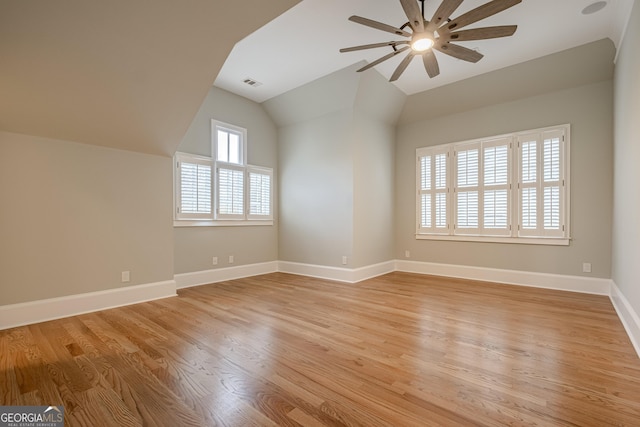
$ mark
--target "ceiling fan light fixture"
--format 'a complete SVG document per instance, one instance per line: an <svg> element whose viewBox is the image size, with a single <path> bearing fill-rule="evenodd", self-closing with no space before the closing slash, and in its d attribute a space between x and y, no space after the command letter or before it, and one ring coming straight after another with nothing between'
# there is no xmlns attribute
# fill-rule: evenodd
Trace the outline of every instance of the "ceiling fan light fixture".
<svg viewBox="0 0 640 427"><path fill-rule="evenodd" d="M423 52L433 47L434 41L429 35L425 34L419 34L412 39L411 43L411 47L413 51L418 52Z"/></svg>
<svg viewBox="0 0 640 427"><path fill-rule="evenodd" d="M440 74L439 66L434 50L457 59L475 63L484 57L481 53L458 44L450 43L452 41L471 41L513 36L518 25L508 25L476 28L459 31L463 28L522 3L523 0L492 0L463 14L452 20L451 16L464 0L442 0L439 6L430 20L426 20L424 14L424 0L418 0L422 5L421 9L415 0L399 0L408 21L400 27L396 27L356 15L349 17L350 21L375 29L402 36L408 39L379 43L369 44L340 49L341 53L380 47L391 47L392 51L357 70L357 72L364 71L405 51L411 49L397 67L389 79L390 83L397 80L416 56L420 56L429 77L434 78Z"/></svg>

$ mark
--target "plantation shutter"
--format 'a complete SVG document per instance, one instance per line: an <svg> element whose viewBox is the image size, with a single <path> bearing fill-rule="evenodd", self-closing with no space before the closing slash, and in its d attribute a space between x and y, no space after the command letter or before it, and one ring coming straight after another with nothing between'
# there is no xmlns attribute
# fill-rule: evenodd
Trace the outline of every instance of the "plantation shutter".
<svg viewBox="0 0 640 427"><path fill-rule="evenodd" d="M433 229L433 200L432 183L433 179L432 168L432 161L433 157L430 155L419 156L419 188L418 195L419 199L418 203L419 207L419 230L424 229Z"/></svg>
<svg viewBox="0 0 640 427"><path fill-rule="evenodd" d="M216 205L217 219L244 219L244 167L225 164L224 166L217 165L216 194Z"/></svg>
<svg viewBox="0 0 640 427"><path fill-rule="evenodd" d="M448 184L448 166L449 150L443 150L421 149L418 153L418 201L417 205L419 210L418 215L419 221L418 228L418 232L424 232L432 234L449 234L449 226L447 213L449 185Z"/></svg>
<svg viewBox="0 0 640 427"><path fill-rule="evenodd" d="M510 154L509 147L511 140L507 138L486 142L482 144L483 150L483 159L482 163L483 177L483 201L482 206L483 210L482 223L482 235L510 235L509 190L509 174L510 166L509 162Z"/></svg>
<svg viewBox="0 0 640 427"><path fill-rule="evenodd" d="M249 206L248 219L273 219L272 206L272 169L252 167L248 166L249 186Z"/></svg>
<svg viewBox="0 0 640 427"><path fill-rule="evenodd" d="M200 158L196 156L192 156L176 155L177 176L176 195L176 219L211 219L212 215L211 178L212 163L210 159Z"/></svg>
<svg viewBox="0 0 640 427"><path fill-rule="evenodd" d="M455 176L455 184L454 189L455 193L456 223L454 231L455 234L478 234L480 226L479 197L480 197L479 184L480 158L480 143L474 143L472 144L464 144L456 147L455 156L455 163L456 167Z"/></svg>
<svg viewBox="0 0 640 427"><path fill-rule="evenodd" d="M519 216L520 226L519 235L525 237L565 237L565 186L564 155L565 137L563 129L520 136L518 140L519 152Z"/></svg>
<svg viewBox="0 0 640 427"><path fill-rule="evenodd" d="M551 131L542 133L543 153L542 168L543 172L542 177L542 191L543 199L542 203L543 219L543 234L548 237L551 236L555 237L564 235L563 207L564 197L564 178L563 161L564 153L563 146L564 134L560 131Z"/></svg>

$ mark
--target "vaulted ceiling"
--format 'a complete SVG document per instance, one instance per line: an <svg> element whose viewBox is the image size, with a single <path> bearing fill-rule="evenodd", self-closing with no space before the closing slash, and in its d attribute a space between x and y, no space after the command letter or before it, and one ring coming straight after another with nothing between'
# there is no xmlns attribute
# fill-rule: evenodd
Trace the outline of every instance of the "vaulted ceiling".
<svg viewBox="0 0 640 427"><path fill-rule="evenodd" d="M220 0L144 0L140 1L120 0L97 1L75 0L0 0L0 130L163 155L173 154L232 48L240 40L296 4L300 0L244 0L240 2Z"/></svg>
<svg viewBox="0 0 640 427"><path fill-rule="evenodd" d="M115 0L96 2L81 0L0 0L0 130L163 155L173 154L212 84L260 102L363 60L371 61L387 52L375 49L345 54L339 54L338 48L393 39L392 35L350 22L346 18L354 14L400 26L406 19L397 0L247 0L240 2L220 0L195 0L184 2L169 0ZM580 12L594 0L524 0L520 4L475 26L516 24L520 27L514 37L476 42L466 44L486 55L477 65L439 56L442 74L433 80L427 77L419 61L414 61L395 85L407 94L420 92L582 44L608 37L618 44L633 0L608 0L605 9L590 16ZM394 59L375 68L387 79L400 59ZM455 16L488 0L465 0ZM426 15L430 16L440 1L426 0ZM241 81L251 77L263 85L250 88Z"/></svg>
<svg viewBox="0 0 640 427"><path fill-rule="evenodd" d="M370 62L390 52L390 47L339 54L339 48L402 39L397 36L348 21L349 16L358 15L398 27L408 21L398 0L305 0L238 43L229 56L216 81L215 85L258 102L266 100L362 60ZM505 38L458 43L486 55L476 64L455 59L436 52L441 74L431 80L426 74L421 60L414 60L395 85L407 94L414 94L609 37L618 46L634 0L524 0L512 8L471 25L467 28L517 24L518 28L514 36ZM388 79L405 55L401 54L374 68ZM451 16L454 18L490 0L465 0ZM425 0L425 16L429 20L442 0ZM592 3L605 3L605 7L595 13L582 13ZM246 77L257 81L261 85L248 86L242 82Z"/></svg>

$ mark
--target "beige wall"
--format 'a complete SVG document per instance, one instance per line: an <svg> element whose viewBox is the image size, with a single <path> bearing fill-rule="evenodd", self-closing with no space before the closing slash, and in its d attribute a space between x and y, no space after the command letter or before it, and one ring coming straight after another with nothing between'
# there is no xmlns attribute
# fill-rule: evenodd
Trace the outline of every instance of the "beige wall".
<svg viewBox="0 0 640 427"><path fill-rule="evenodd" d="M284 261L331 266L342 266L342 256L352 257L353 202L352 149L347 138L351 119L351 109L342 109L328 114L279 129L280 234L279 239L279 258Z"/></svg>
<svg viewBox="0 0 640 427"><path fill-rule="evenodd" d="M174 240L175 274L209 270L216 268L229 267L228 258L230 254L234 256L233 266L278 260L278 237L277 224L267 226L205 227L174 227ZM277 176L277 133L275 125L259 104L221 89L213 87L192 122L177 151L207 156L211 156L211 119L215 119L247 129L247 146L248 164L274 168L274 177ZM214 266L211 259L218 256L218 264ZM275 213L276 219L278 214L276 205ZM276 201L279 194L276 189Z"/></svg>
<svg viewBox="0 0 640 427"><path fill-rule="evenodd" d="M0 132L0 198L3 204L0 213L0 305L10 304L163 281L173 280L173 239L171 231L172 211L171 185L171 160L167 158L44 138ZM121 283L121 271L131 271L131 283Z"/></svg>
<svg viewBox="0 0 640 427"><path fill-rule="evenodd" d="M2 61L0 88L0 130L112 147L132 151L171 156L214 80L235 44L299 2L295 0L247 0L239 1L217 0L184 1L168 0L138 1L118 0L100 1L67 0L60 2L0 1L0 57Z"/></svg>
<svg viewBox="0 0 640 427"><path fill-rule="evenodd" d="M360 267L380 263L393 259L394 255L394 195L395 126L375 119L356 111L353 121L355 134L353 141L355 154L353 158L353 186L354 190L353 229L353 266Z"/></svg>
<svg viewBox="0 0 640 427"><path fill-rule="evenodd" d="M615 110L614 201L613 244L612 258L613 266L612 278L633 307L636 313L640 313L640 193L638 189L640 182L640 5L636 0L616 64L615 83Z"/></svg>
<svg viewBox="0 0 640 427"><path fill-rule="evenodd" d="M353 160L354 191L353 234L354 243L353 262L355 268L379 263L394 259L395 235L394 231L395 155L395 137L396 123L407 96L388 83L379 73L372 70L362 74L355 101L352 127L353 131L352 138L355 154Z"/></svg>
<svg viewBox="0 0 640 427"><path fill-rule="evenodd" d="M590 277L609 278L611 273L610 253L612 210L612 81L606 80L507 102L403 124L398 127L396 158L396 237L396 258L403 259L405 250L410 250L412 260L439 263L557 274L582 275L582 262L591 262L593 269ZM567 247L532 245L428 241L415 239L415 148L472 139L559 124L571 123L571 244ZM448 99L454 98L458 89L455 84L441 90L441 95ZM544 69L564 66L562 57L554 56ZM472 97L474 80L462 82L466 90L461 96ZM568 52L568 67L580 68L580 64L573 63L575 52ZM508 80L518 79L520 65L512 68ZM553 73L540 74L539 79L554 79ZM600 60L608 61L612 70L612 53ZM434 99L420 95L423 102L432 103ZM482 76L475 81L479 84L491 76ZM420 108L411 98L407 105ZM506 79L509 70L500 72ZM540 83L521 81L523 85ZM593 79L598 80L601 76L594 74ZM550 61L544 58L536 62ZM494 90L501 90L499 84Z"/></svg>
<svg viewBox="0 0 640 427"><path fill-rule="evenodd" d="M393 194L394 142L395 124L405 99L404 95L374 70L363 74L355 73L358 64L317 80L264 103L266 109L279 125L280 203L280 216L279 254L281 260L326 266L356 268L390 260L393 256ZM342 264L342 256L347 256L347 265Z"/></svg>

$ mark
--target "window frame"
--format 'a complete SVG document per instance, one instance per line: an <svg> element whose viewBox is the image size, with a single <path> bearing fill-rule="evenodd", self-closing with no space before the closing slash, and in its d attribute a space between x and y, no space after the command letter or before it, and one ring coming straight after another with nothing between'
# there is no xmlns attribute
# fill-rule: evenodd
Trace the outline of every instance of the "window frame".
<svg viewBox="0 0 640 427"><path fill-rule="evenodd" d="M223 162L215 162L214 190L215 198L214 219L223 221L232 220L242 221L246 219L246 196L247 192L246 189L246 166ZM220 179L221 170L229 171L233 174L239 173L242 180L241 187L241 195L239 201L234 198L233 189L231 196L232 200L230 202L232 206L231 209L233 209L233 205L237 202L241 202L240 213L221 213L221 208L223 204L221 200L222 192L220 188L221 178Z"/></svg>
<svg viewBox="0 0 640 427"><path fill-rule="evenodd" d="M416 239L433 240L554 245L569 245L571 240L570 215L570 124L554 126L471 140L418 148L416 152ZM521 193L521 149L520 144L521 138L536 134L541 136L539 147L544 147L544 135L560 135L560 157L558 162L560 188L559 193L559 212L560 229L552 232L547 230L537 233L521 232L522 205L520 201ZM439 153L447 153L447 229L436 230L424 226L422 214L422 201L425 191L423 183L421 158L428 156L435 156ZM478 193L477 211L478 229L458 228L458 205L457 201L459 190L463 188L458 186L458 159L457 152L478 147L478 168L477 185L467 188L475 188ZM507 228L489 228L485 226L485 206L484 197L490 188L507 189ZM485 182L485 148L503 146L508 143L507 154L507 184L489 185ZM537 157L536 164L541 178L543 159ZM536 205L541 206L543 194L539 194ZM542 213L538 211L538 218L543 218ZM432 178L435 173L431 170Z"/></svg>
<svg viewBox="0 0 640 427"><path fill-rule="evenodd" d="M247 130L241 127L211 119L211 157L202 156L179 152L174 155L174 163L179 166L174 168L174 227L204 226L241 226L274 225L274 208L275 194L274 172L272 168L261 166L254 166L246 163L247 155ZM179 164L184 159L194 159L194 161L205 163L211 166L211 214L181 214L181 175ZM219 189L220 182L219 175L220 169L242 171L242 213L228 213L220 214L219 209L221 205L220 198L221 193ZM251 193L250 177L252 173L258 173L269 176L269 215L252 214L249 210ZM240 139L239 154L239 163L218 160L218 129L239 135Z"/></svg>
<svg viewBox="0 0 640 427"><path fill-rule="evenodd" d="M246 181L248 187L246 203L247 220L260 221L264 221L273 220L274 216L273 212L274 210L274 182L273 169L259 166L247 165ZM251 212L251 206L253 191L251 176L252 174L261 175L265 175L269 177L269 193L268 197L269 201L268 205L269 209L268 214L259 214Z"/></svg>
<svg viewBox="0 0 640 427"><path fill-rule="evenodd" d="M182 212L182 168L184 163L195 164L207 166L210 168L210 173L211 179L213 172L213 161L208 157L179 152L174 156L174 161L176 166L174 170L175 175L174 182L174 195L175 205L174 214L176 220L206 220L210 218L213 212L213 182L210 183L209 204L211 208L209 213L188 213Z"/></svg>
<svg viewBox="0 0 640 427"><path fill-rule="evenodd" d="M215 162L222 162L237 165L246 165L247 139L247 130L244 128L214 119L212 119L211 124L212 157ZM219 149L218 130L232 134L236 134L240 137L239 152L239 162L231 162L226 160L222 160L218 158Z"/></svg>
<svg viewBox="0 0 640 427"><path fill-rule="evenodd" d="M418 149L416 158L418 171L421 171L422 167L421 159L424 157L430 157L430 168L433 172L430 181L428 189L422 187L422 178L420 172L416 174L416 186L418 190L418 197L416 205L416 212L418 228L417 234L442 235L446 235L450 234L451 222L448 217L451 211L451 178L449 160L452 155L451 147L446 146L442 148L432 147ZM445 171L444 188L438 186L436 181L440 181L437 177L437 164L439 156L445 156ZM422 221L422 213L421 204L424 196L429 196L431 212L429 226ZM446 222L445 226L439 226L438 218L441 217L437 207L437 203L438 195L444 195L444 206ZM424 153L423 157L419 153ZM422 233L421 230L427 230Z"/></svg>

